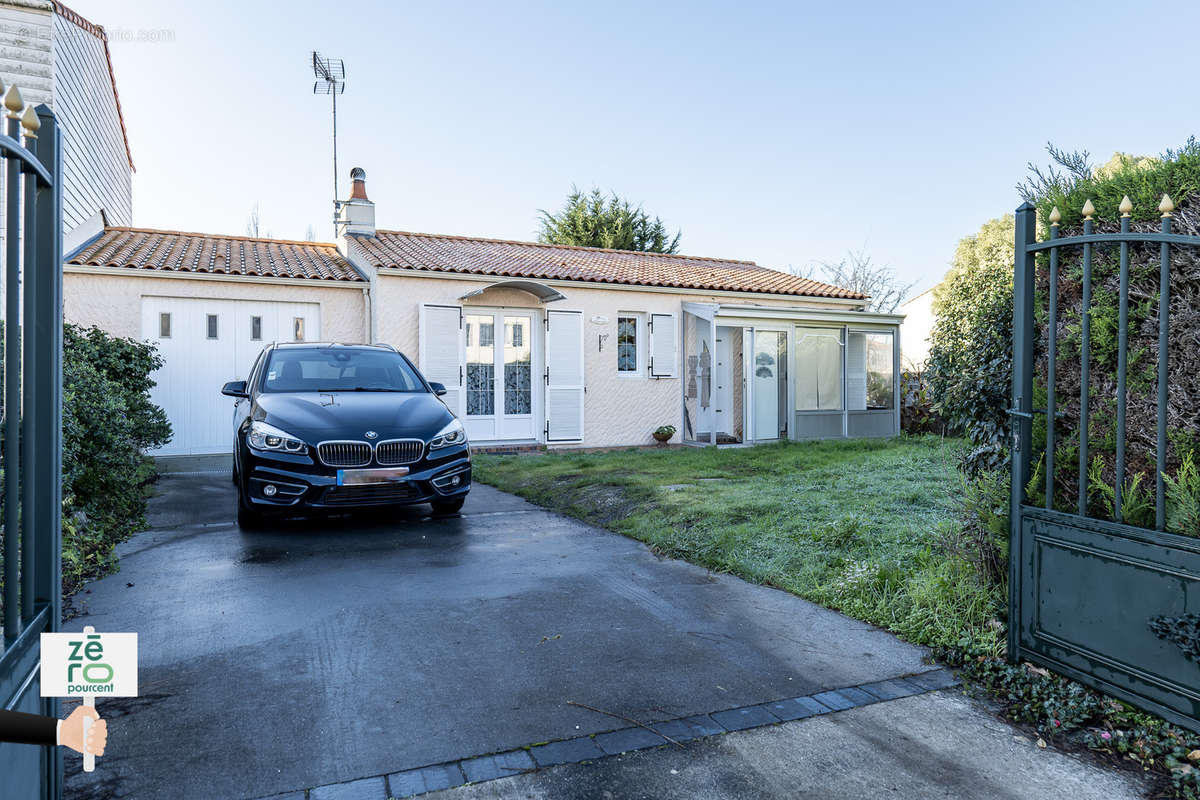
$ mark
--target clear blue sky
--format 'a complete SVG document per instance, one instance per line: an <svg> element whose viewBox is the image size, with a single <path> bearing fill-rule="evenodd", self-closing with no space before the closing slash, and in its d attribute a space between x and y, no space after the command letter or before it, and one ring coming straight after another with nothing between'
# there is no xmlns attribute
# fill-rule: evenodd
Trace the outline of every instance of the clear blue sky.
<svg viewBox="0 0 1200 800"><path fill-rule="evenodd" d="M1181 144L1200 127L1189 67L1200 8L1184 2L1152 12L1134 3L1091 3L1080 14L1064 3L574 3L260 3L73 0L74 9L108 29L137 172L133 189L136 225L243 234L249 211L259 202L264 227L277 237L303 238L310 223L321 241L332 238L329 98L311 95L310 49L346 59L347 91L339 101L339 163L344 197L351 166L363 166L382 228L526 239L536 236L538 208L557 208L572 184L618 191L682 231L682 253L750 259L771 267L804 266L862 248L924 289L943 274L958 239L1020 203L1014 189L1029 160L1045 161L1044 142L1088 150L1102 163L1116 150L1150 155Z"/></svg>

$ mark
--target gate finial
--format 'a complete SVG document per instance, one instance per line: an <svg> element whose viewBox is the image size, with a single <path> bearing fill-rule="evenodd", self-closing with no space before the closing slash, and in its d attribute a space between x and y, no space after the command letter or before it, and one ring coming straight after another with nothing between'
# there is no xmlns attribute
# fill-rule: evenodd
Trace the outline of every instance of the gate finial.
<svg viewBox="0 0 1200 800"><path fill-rule="evenodd" d="M1085 202L1082 208L1082 213L1086 221L1087 220L1091 220L1096 211L1090 198L1085 201Z"/></svg>
<svg viewBox="0 0 1200 800"><path fill-rule="evenodd" d="M1122 217L1130 217L1133 209L1133 205L1128 195L1125 195L1120 203L1119 208Z"/></svg>
<svg viewBox="0 0 1200 800"><path fill-rule="evenodd" d="M1163 218L1168 218L1172 216L1172 213L1175 209L1175 205L1168 194L1164 194L1158 207L1161 213Z"/></svg>
<svg viewBox="0 0 1200 800"><path fill-rule="evenodd" d="M40 120L33 106L27 105L21 119L21 124L24 130L24 134L27 139L36 139L38 130L41 124Z"/></svg>
<svg viewBox="0 0 1200 800"><path fill-rule="evenodd" d="M4 97L4 106L9 110L8 117L14 119L19 119L21 112L25 105L18 88L15 84L10 86Z"/></svg>
<svg viewBox="0 0 1200 800"><path fill-rule="evenodd" d="M1061 221L1062 216L1058 207L1054 205L1049 215L1049 221L1052 226L1057 227Z"/></svg>

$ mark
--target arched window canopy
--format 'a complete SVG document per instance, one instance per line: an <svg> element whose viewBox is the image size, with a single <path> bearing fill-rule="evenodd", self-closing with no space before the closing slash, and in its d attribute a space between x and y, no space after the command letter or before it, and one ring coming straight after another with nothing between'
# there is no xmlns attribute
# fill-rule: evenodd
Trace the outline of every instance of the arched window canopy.
<svg viewBox="0 0 1200 800"><path fill-rule="evenodd" d="M536 281L515 279L497 282L471 291L463 295L459 299L464 300L481 294L491 289L500 288L516 289L533 295L543 304L565 299L565 295L548 285Z"/></svg>

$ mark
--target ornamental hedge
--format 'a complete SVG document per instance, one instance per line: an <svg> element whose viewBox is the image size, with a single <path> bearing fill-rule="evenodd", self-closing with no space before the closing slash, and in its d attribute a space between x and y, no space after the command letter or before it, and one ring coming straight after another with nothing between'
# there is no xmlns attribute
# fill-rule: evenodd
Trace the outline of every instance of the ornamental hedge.
<svg viewBox="0 0 1200 800"><path fill-rule="evenodd" d="M163 363L152 344L112 336L97 328L84 329L67 323L64 327L63 378L63 590L69 596L88 578L104 574L114 567L113 547L143 526L148 488L155 475L152 460L142 453L169 441L172 432L164 411L150 401L151 374Z"/></svg>
<svg viewBox="0 0 1200 800"><path fill-rule="evenodd" d="M971 475L1007 468L1010 427L1006 411L1011 401L1013 221L1007 216L985 224L979 233L960 242L953 267L935 294L935 323L927 372L936 411L967 434L972 446L962 466ZM1097 209L1095 231L1118 232L1120 200L1127 194L1135 204L1131 226L1134 231L1158 231L1162 220L1156 206L1164 193L1175 199L1174 232L1200 236L1200 145L1194 141L1159 158L1134 158L1118 154L1107 165L1065 176L1055 173L1027 184L1027 196L1037 207L1042 239L1048 238L1047 219L1054 206L1064 215L1060 235L1081 233L1083 203L1090 198ZM1200 252L1193 248L1172 248L1167 477L1169 530L1200 536L1200 321ZM1159 246L1131 245L1127 389L1126 482L1123 491L1123 517L1132 524L1153 525L1156 454ZM1093 517L1114 519L1119 260L1116 246L1093 249L1089 415L1088 511ZM1056 399L1061 416L1056 425L1054 506L1068 511L1077 507L1080 394L1082 274L1081 248L1062 249L1058 290ZM1038 262L1035 308L1038 327L1034 407L1047 407L1048 269L1043 255ZM1039 462L1031 490L1034 502L1044 502L1044 461ZM1035 453L1046 448L1045 415L1036 416L1034 431Z"/></svg>

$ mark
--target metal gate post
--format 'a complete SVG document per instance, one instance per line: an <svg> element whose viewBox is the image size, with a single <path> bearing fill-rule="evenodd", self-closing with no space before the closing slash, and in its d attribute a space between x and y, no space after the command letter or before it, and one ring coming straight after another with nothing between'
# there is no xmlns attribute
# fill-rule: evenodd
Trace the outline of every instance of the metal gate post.
<svg viewBox="0 0 1200 800"><path fill-rule="evenodd" d="M1012 438L1010 516L1008 659L1014 663L1018 658L1021 621L1020 572L1023 556L1021 544L1021 507L1024 502L1025 487L1029 480L1032 424L1033 342L1034 319L1033 298L1035 255L1028 249L1036 240L1036 209L1027 201L1017 209L1015 215L1015 262L1014 269L1012 414L1010 420Z"/></svg>
<svg viewBox="0 0 1200 800"><path fill-rule="evenodd" d="M59 631L62 617L61 540L62 472L62 361L63 339L62 286L62 196L59 182L62 171L61 141L56 119L48 106L42 104L35 108L41 123L33 151L53 180L52 187L43 187L28 202L36 202L38 271L27 278L38 283L35 292L40 308L27 335L32 340L34 372L28 385L39 406L35 419L34 440L39 443L39 454L30 477L34 484L32 514L36 532L34 560L39 566L35 583L35 602L50 608L46 631ZM56 800L63 794L63 762L60 748L44 748L44 797ZM42 714L60 717L60 700L46 697L43 701Z"/></svg>

